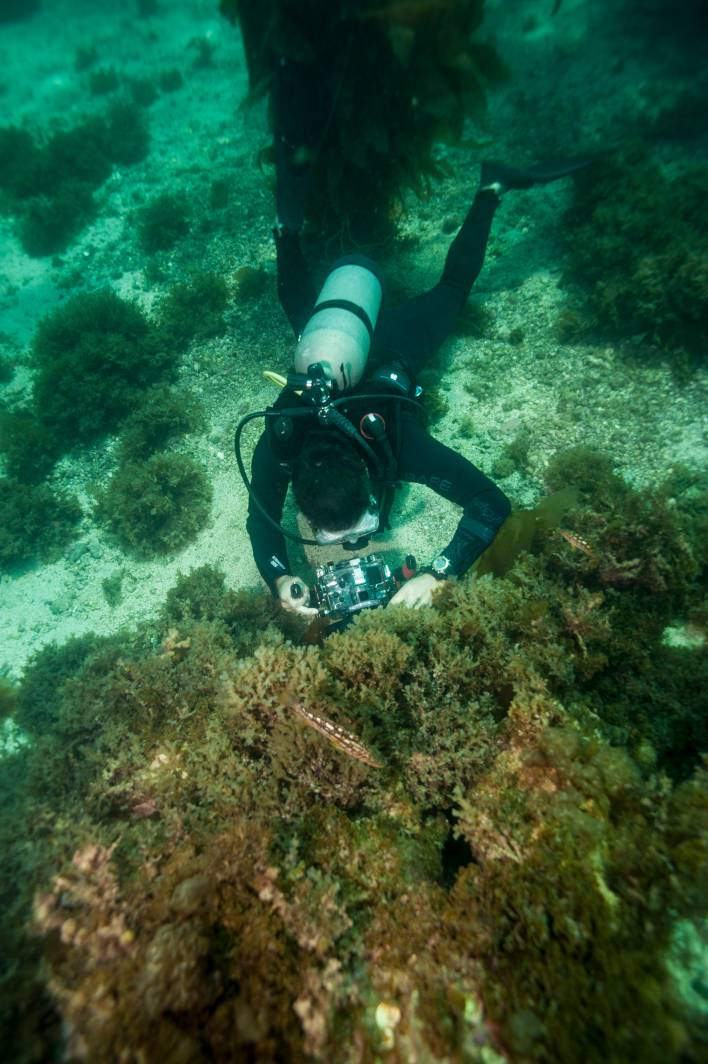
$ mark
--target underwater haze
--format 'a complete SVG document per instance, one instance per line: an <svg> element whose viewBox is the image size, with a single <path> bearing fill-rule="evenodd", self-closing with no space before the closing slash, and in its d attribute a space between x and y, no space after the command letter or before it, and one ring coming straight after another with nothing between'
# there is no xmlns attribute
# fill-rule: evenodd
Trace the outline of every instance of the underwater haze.
<svg viewBox="0 0 708 1064"><path fill-rule="evenodd" d="M708 246L708 77L703 0L391 0L0 0L0 891L0 1040L5 1061L331 1062L335 1064L693 1064L708 1058L708 669L706 665ZM350 625L329 632L281 609L260 578L246 528L248 494L233 457L239 419L274 403L278 387L263 372L286 373L293 362L294 336L277 298L272 63L283 57L321 71L322 100L336 70L334 101L322 140L298 162L312 169L302 238L318 282L341 254L366 253L382 267L386 307L433 286L474 197L485 158L519 168L591 154L597 161L570 177L502 192L480 276L453 332L420 379L431 433L488 475L512 502L512 515L471 571L436 588L431 606L364 609ZM417 482L397 491L390 528L371 546L397 568L409 553L427 563L454 534L461 509ZM307 584L317 564L350 557L342 547L296 546L292 564ZM251 424L242 437L248 466L259 433Z"/></svg>

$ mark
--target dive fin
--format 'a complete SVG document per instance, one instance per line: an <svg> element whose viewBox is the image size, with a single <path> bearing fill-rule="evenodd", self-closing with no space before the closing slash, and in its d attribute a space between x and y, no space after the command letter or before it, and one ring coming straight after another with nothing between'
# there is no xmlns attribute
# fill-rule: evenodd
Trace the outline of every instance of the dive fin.
<svg viewBox="0 0 708 1064"><path fill-rule="evenodd" d="M553 160L523 169L513 167L497 161L483 161L481 165L481 188L499 185L504 189L528 189L537 184L548 183L572 174L607 156L608 152L597 152L572 158Z"/></svg>

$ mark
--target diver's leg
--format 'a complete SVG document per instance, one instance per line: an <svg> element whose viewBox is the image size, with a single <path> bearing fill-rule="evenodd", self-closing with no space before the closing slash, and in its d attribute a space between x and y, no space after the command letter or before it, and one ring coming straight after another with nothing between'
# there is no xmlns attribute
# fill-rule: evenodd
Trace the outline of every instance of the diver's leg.
<svg viewBox="0 0 708 1064"><path fill-rule="evenodd" d="M375 336L378 357L400 359L414 376L434 353L449 334L459 313L467 300L470 290L482 267L493 217L500 200L495 191L488 189L479 190L461 228L449 248L440 280L433 288L400 306L384 312L378 323Z"/></svg>
<svg viewBox="0 0 708 1064"><path fill-rule="evenodd" d="M515 168L499 162L484 161L481 166L480 188L460 230L450 246L440 281L430 290L383 314L376 329L376 353L378 357L399 358L414 376L435 352L450 332L482 267L493 216L503 194L510 189L528 189L537 184L551 182L580 170L606 156L606 151L589 155L544 163L524 169Z"/></svg>
<svg viewBox="0 0 708 1064"><path fill-rule="evenodd" d="M276 226L272 233L276 243L276 259L278 266L278 298L285 314L298 338L315 305L316 292L309 266L300 246L300 239L297 233L293 233L281 226Z"/></svg>
<svg viewBox="0 0 708 1064"><path fill-rule="evenodd" d="M283 55L276 57L273 75L272 94L273 125L276 171L276 206L278 222L295 233L302 227L309 194L313 166L328 132L337 103L348 55L346 40L337 47L325 47L311 62L297 62Z"/></svg>
<svg viewBox="0 0 708 1064"><path fill-rule="evenodd" d="M322 94L317 92L318 84L316 74L309 65L291 61L280 55L276 60L273 76L272 93L273 127L276 174L276 208L278 222L296 233L302 226L309 189L314 152L328 123L327 115L322 106Z"/></svg>
<svg viewBox="0 0 708 1064"><path fill-rule="evenodd" d="M273 231L276 248L277 266L277 288L280 303L297 337L299 336L314 306L316 293L309 267L302 251L299 235L277 224Z"/></svg>

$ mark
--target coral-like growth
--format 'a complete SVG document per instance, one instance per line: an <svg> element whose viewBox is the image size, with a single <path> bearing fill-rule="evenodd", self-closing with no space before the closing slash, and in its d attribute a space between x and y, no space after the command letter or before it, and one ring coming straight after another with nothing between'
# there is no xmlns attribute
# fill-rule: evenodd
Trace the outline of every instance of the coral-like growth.
<svg viewBox="0 0 708 1064"><path fill-rule="evenodd" d="M431 609L367 611L321 646L307 644L267 596L229 591L222 574L205 567L179 579L158 619L135 633L45 649L26 670L14 719L33 741L0 765L10 815L0 821L1 952L14 960L11 979L0 971L0 1006L35 1055L148 1060L168 1052L177 1059L337 1060L353 1045L352 1059L518 1061L641 1059L651 1064L700 1055L700 1021L682 1004L665 963L676 919L693 920L705 910L708 786L697 752L707 746L700 686L666 677L697 675L702 651L673 648L673 662L662 656L662 625L696 597L695 525L675 487L676 525L664 519L661 500L641 498L595 458L596 497L577 453L553 464L552 481L575 481L559 533L557 500L504 558L508 576L464 579L441 586ZM644 561L631 579L607 583L601 561L621 526L633 549L640 546L639 526L648 528L646 550L668 552L663 588L651 589ZM372 755L364 761L305 724L316 716L353 736ZM658 620L648 606L656 595Z"/></svg>
<svg viewBox="0 0 708 1064"><path fill-rule="evenodd" d="M708 172L704 167L668 179L642 152L636 150L598 164L576 177L575 202L564 218L571 260L566 280L583 285L586 295L586 325L614 337L637 338L677 354L703 355L708 345L708 223L703 209L708 188Z"/></svg>
<svg viewBox="0 0 708 1064"><path fill-rule="evenodd" d="M158 453L143 463L131 463L121 466L98 496L96 516L115 536L122 549L137 557L145 558L177 552L193 540L208 520L212 494L206 476L193 460L183 455Z"/></svg>

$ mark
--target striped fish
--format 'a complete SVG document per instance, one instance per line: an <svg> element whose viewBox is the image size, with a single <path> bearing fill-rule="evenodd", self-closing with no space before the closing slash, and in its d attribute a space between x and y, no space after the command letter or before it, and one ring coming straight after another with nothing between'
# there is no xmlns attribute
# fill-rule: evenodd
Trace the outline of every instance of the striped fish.
<svg viewBox="0 0 708 1064"><path fill-rule="evenodd" d="M289 708L305 723L327 738L330 743L350 756L372 767L379 768L384 767L352 734L339 726L307 709L300 703L295 702L289 704Z"/></svg>
<svg viewBox="0 0 708 1064"><path fill-rule="evenodd" d="M595 558L595 553L587 542L579 535L566 529L558 528L557 533L564 538L569 545L573 548L581 551L591 558Z"/></svg>

